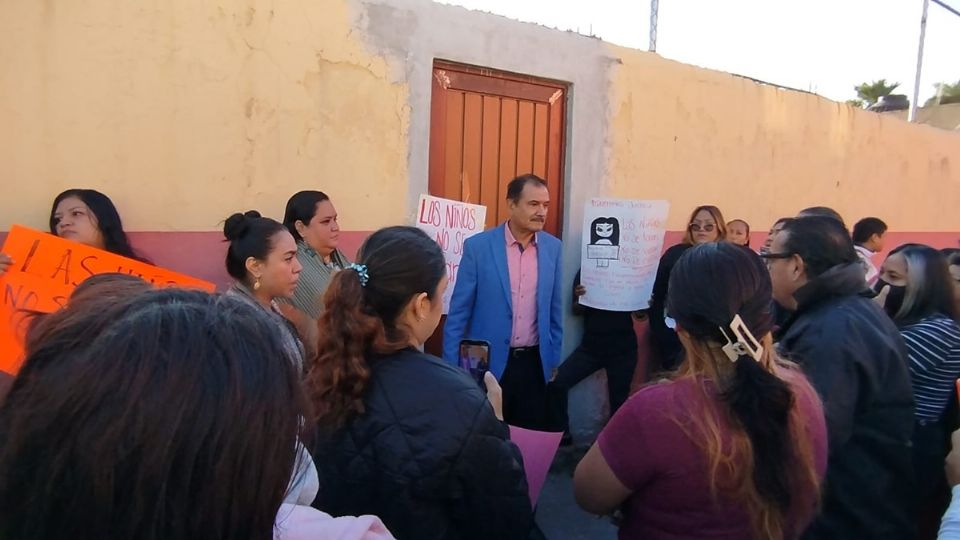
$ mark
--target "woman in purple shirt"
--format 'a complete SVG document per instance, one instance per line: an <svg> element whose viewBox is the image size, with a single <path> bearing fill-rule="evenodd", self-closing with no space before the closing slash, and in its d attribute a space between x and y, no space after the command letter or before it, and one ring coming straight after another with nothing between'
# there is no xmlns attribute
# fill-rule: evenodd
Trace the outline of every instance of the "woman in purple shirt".
<svg viewBox="0 0 960 540"><path fill-rule="evenodd" d="M622 511L620 539L797 539L816 513L820 483L826 468L827 444L823 409L815 391L798 368L778 358L772 345L771 282L762 262L754 253L728 243L712 243L693 247L681 257L671 274L667 303L687 356L672 380L643 388L620 408L579 465L574 478L576 500L585 510L602 515Z"/></svg>

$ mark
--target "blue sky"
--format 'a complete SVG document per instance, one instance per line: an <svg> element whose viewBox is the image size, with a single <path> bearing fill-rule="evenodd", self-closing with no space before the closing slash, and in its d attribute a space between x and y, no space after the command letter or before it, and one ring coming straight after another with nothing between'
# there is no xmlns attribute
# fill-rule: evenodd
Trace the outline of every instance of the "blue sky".
<svg viewBox="0 0 960 540"><path fill-rule="evenodd" d="M838 101L855 98L854 85L882 78L902 84L896 93L912 94L922 0L660 0L657 52L667 58L722 71L731 72L790 87L812 91ZM525 21L596 36L616 44L646 50L649 42L649 0L579 0L561 3L554 0L440 0L445 3L486 11ZM931 2L929 9L921 88L921 103L934 94L933 83L960 81L960 18ZM944 0L959 10L960 0Z"/></svg>

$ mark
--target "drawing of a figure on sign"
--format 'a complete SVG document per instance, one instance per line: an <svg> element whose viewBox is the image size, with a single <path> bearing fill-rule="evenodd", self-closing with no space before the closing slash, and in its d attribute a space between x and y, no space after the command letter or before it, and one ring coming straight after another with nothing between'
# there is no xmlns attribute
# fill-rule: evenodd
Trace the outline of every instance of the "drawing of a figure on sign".
<svg viewBox="0 0 960 540"><path fill-rule="evenodd" d="M614 217L598 217L592 222L590 230L590 243L587 247L587 258L596 260L598 267L609 267L609 260L619 260L620 227L619 220Z"/></svg>

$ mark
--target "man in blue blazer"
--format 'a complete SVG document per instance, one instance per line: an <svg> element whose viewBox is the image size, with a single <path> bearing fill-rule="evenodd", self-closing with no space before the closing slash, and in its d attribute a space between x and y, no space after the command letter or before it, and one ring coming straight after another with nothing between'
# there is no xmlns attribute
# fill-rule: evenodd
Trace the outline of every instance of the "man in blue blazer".
<svg viewBox="0 0 960 540"><path fill-rule="evenodd" d="M530 173L513 179L508 186L507 195L510 217L506 223L466 239L444 331L444 359L457 366L460 340L483 340L490 343L490 369L497 377L503 390L503 409L505 421L513 425L535 429L549 429L548 420L547 385L561 359L562 331L561 288L561 244L559 239L542 231L551 199L545 181Z"/></svg>

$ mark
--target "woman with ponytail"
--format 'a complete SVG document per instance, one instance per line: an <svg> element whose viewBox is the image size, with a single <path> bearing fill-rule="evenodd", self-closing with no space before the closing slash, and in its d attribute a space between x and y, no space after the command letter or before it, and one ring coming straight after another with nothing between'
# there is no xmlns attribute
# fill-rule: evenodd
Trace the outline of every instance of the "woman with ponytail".
<svg viewBox="0 0 960 540"><path fill-rule="evenodd" d="M337 517L357 512L377 514L398 539L527 539L533 520L521 457L502 421L501 390L490 373L484 379L486 394L467 373L421 351L424 343L435 331L442 313L442 296L447 286L446 265L440 247L421 230L411 227L389 227L373 233L360 250L359 261L334 276L324 296L325 306L318 324L320 333L318 358L307 373L307 386L317 420L317 454L321 491L313 506Z"/></svg>
<svg viewBox="0 0 960 540"><path fill-rule="evenodd" d="M685 352L685 360L671 380L642 389L617 412L577 468L574 479L577 502L588 511L604 515L622 509L621 539L635 538L785 539L797 539L815 515L827 456L826 428L821 403L806 378L796 367L778 358L772 344L771 281L762 261L753 253L726 242L695 246L682 256L671 273L667 305Z"/></svg>

